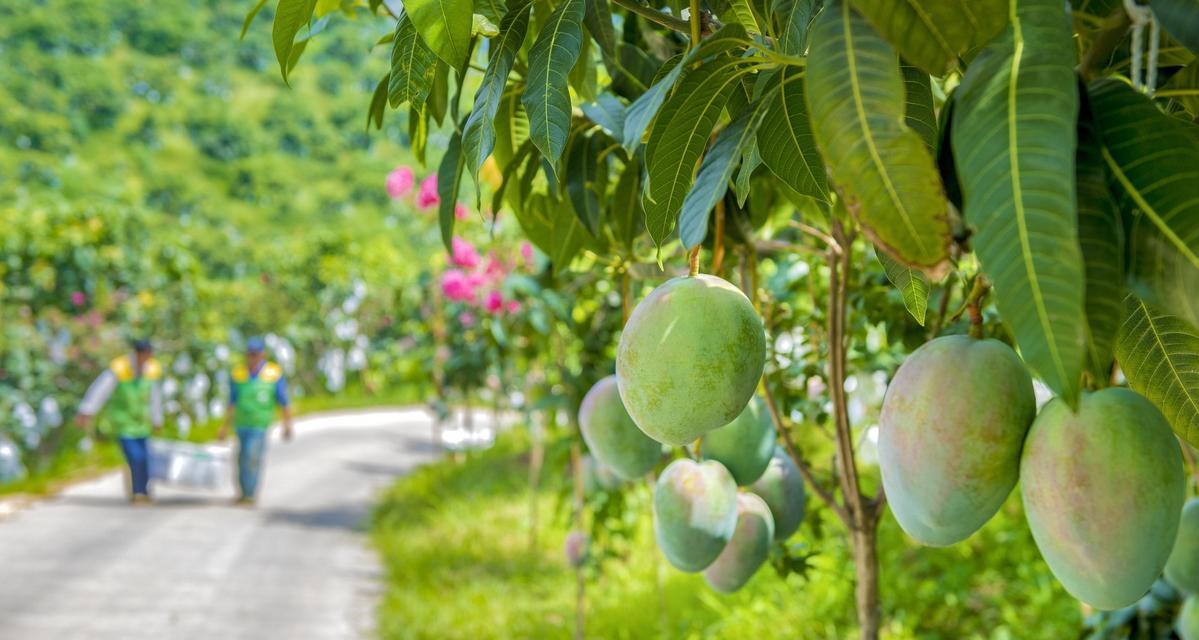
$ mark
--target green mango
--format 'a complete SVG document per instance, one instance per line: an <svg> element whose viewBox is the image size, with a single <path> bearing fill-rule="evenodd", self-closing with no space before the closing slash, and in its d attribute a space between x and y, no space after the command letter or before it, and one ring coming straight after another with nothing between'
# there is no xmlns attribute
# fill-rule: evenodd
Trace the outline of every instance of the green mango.
<svg viewBox="0 0 1199 640"><path fill-rule="evenodd" d="M1199 640L1199 597L1192 595L1186 598L1181 608L1175 624L1175 630L1182 640Z"/></svg>
<svg viewBox="0 0 1199 640"><path fill-rule="evenodd" d="M620 398L615 376L609 376L600 380L588 391L581 404L578 417L582 435L591 453L602 463L623 479L628 480L639 478L651 470L662 456L662 445L645 435L630 418Z"/></svg>
<svg viewBox="0 0 1199 640"><path fill-rule="evenodd" d="M1012 349L999 341L957 335L937 338L919 347L905 359L888 387L881 410L878 455L882 479L890 508L901 527L914 539L929 546L947 546L968 538L996 513L1017 482L1022 444L1036 411L1032 381L1024 365Z"/></svg>
<svg viewBox="0 0 1199 640"><path fill-rule="evenodd" d="M756 481L767 468L776 447L776 431L765 401L756 395L738 416L729 424L704 435L700 449L703 458L721 462L730 472L739 486L747 486Z"/></svg>
<svg viewBox="0 0 1199 640"><path fill-rule="evenodd" d="M720 554L703 572L704 578L711 588L722 593L732 593L744 586L768 558L774 535L773 517L767 504L758 496L752 493L738 493L737 498L737 523L732 537Z"/></svg>
<svg viewBox="0 0 1199 640"><path fill-rule="evenodd" d="M1165 567L1164 574L1167 581L1180 590L1190 594L1199 593L1199 497L1187 502L1182 510L1177 537Z"/></svg>
<svg viewBox="0 0 1199 640"><path fill-rule="evenodd" d="M656 541L668 561L677 568L686 572L698 572L710 565L720 554L733 535L737 522L737 487L730 473L719 462L707 461L698 463L688 459L680 459L671 463L658 478L653 497L653 521Z"/></svg>
<svg viewBox="0 0 1199 640"><path fill-rule="evenodd" d="M768 506L772 514L774 523L774 533L776 540L785 541L797 531L804 517L806 506L806 494L802 477L798 468L783 448L776 446L766 469L759 479L750 486L749 490L762 498Z"/></svg>
<svg viewBox="0 0 1199 640"><path fill-rule="evenodd" d="M1030 429L1021 459L1020 478L1022 496L1029 527L1043 558L1059 581L1076 598L1099 609L1118 609L1140 600L1162 572L1175 541L1185 496L1185 483L1180 446L1161 412L1144 397L1126 388L1111 388L1081 396L1077 414L1060 398L1046 404Z"/></svg>
<svg viewBox="0 0 1199 640"><path fill-rule="evenodd" d="M620 395L630 416L641 430L657 441L674 446L687 444L704 434L727 424L740 414L754 394L765 364L765 336L762 322L746 295L725 280L714 276L702 275L675 278L658 287L637 305L624 328L617 351L616 372Z"/></svg>

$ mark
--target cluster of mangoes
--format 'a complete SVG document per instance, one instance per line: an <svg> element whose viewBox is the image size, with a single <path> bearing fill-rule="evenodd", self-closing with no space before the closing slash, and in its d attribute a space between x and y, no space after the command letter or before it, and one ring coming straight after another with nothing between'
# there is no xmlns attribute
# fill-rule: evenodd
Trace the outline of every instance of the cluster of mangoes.
<svg viewBox="0 0 1199 640"><path fill-rule="evenodd" d="M968 538L995 514L1019 480L1028 525L1046 563L1066 589L1080 600L1101 609L1122 608L1143 597L1161 573L1175 544L1186 489L1181 450L1164 416L1150 401L1126 388L1110 388L1082 394L1076 409L1056 397L1037 412L1032 380L1016 353L1001 341L949 335L932 340L913 352L898 370L884 398L878 447L882 480L891 509L902 528L919 542L942 547ZM1199 589L1199 537L1192 535L1178 547L1189 549L1188 569Z"/></svg>
<svg viewBox="0 0 1199 640"><path fill-rule="evenodd" d="M763 400L754 396L765 362L765 335L760 319L744 293L720 278L700 275L673 279L655 290L636 307L624 329L618 350L616 375L600 380L585 396L578 417L583 436L598 465L627 480L642 477L655 467L662 455L662 445L688 445L703 437L692 453L699 459L680 458L670 463L658 478L654 491L653 516L656 542L669 562L684 572L702 572L713 589L727 593L741 588L766 560L775 541L788 539L798 528L807 502L803 482L792 460L777 447L775 427Z"/></svg>

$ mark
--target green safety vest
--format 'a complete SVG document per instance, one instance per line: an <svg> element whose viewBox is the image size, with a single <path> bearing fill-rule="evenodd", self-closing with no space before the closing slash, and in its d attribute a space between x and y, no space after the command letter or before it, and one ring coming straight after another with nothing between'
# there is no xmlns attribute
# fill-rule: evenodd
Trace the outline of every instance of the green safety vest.
<svg viewBox="0 0 1199 640"><path fill-rule="evenodd" d="M161 367L155 359L151 359L146 362L139 376L131 356L123 356L112 361L109 367L117 379L117 384L103 414L118 437L131 438L149 437L151 431L149 408L152 385L161 377Z"/></svg>
<svg viewBox="0 0 1199 640"><path fill-rule="evenodd" d="M236 427L265 429L269 427L274 418L276 406L276 385L283 375L282 369L270 361L263 364L256 377L251 377L245 365L237 366L232 373L233 384L237 395L235 407L235 423Z"/></svg>

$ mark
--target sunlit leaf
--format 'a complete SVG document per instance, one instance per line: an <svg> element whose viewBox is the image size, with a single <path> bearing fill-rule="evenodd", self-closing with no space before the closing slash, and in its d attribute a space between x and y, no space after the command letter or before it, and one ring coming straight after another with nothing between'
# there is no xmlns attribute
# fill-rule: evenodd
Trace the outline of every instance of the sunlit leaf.
<svg viewBox="0 0 1199 640"><path fill-rule="evenodd" d="M434 53L452 69L458 69L466 60L473 21L473 4L471 0L405 0L404 9L419 33L421 38Z"/></svg>
<svg viewBox="0 0 1199 640"><path fill-rule="evenodd" d="M898 262L879 250L876 255L883 267L887 278L899 291L903 300L905 307L912 316L922 327L925 323L930 288L927 277L921 272Z"/></svg>
<svg viewBox="0 0 1199 640"><path fill-rule="evenodd" d="M437 176L437 188L439 199L439 223L442 239L448 252L453 249L451 243L453 235L454 218L464 165L464 159L461 152L461 138L460 134L454 134L450 139L448 146L439 166Z"/></svg>
<svg viewBox="0 0 1199 640"><path fill-rule="evenodd" d="M551 15L539 34L529 54L529 65L526 89L522 98L530 124L530 137L555 171L567 141L571 117L571 104L568 87L568 74L578 57L582 47L582 21L585 10L585 0L564 0Z"/></svg>
<svg viewBox="0 0 1199 640"><path fill-rule="evenodd" d="M283 80L287 82L290 69L292 64L292 50L295 45L296 36L301 28L309 22L314 12L316 0L280 0L276 9L274 21L272 27L272 41Z"/></svg>
<svg viewBox="0 0 1199 640"><path fill-rule="evenodd" d="M931 155L920 136L903 122L906 108L904 84L895 52L845 1L829 3L813 24L805 91L815 138L847 210L857 219L872 242L897 260L938 277L947 269L949 238L948 208Z"/></svg>
<svg viewBox="0 0 1199 640"><path fill-rule="evenodd" d="M897 49L902 56L927 73L940 76L954 67L960 54L986 42L1003 28L1008 19L1009 0L853 0L854 7Z"/></svg>
<svg viewBox="0 0 1199 640"><path fill-rule="evenodd" d="M744 149L754 140L757 130L766 114L766 109L761 105L752 105L723 129L703 158L694 183L684 199L679 220L679 235L683 246L689 249L702 243L707 231L710 212L724 196L734 168Z"/></svg>
<svg viewBox="0 0 1199 640"><path fill-rule="evenodd" d="M423 107L433 83L436 66L436 58L431 50L426 46L417 33L415 27L407 15L402 13L398 19L391 57L391 70L388 91L388 100L392 108L397 108L405 103L410 103L415 107Z"/></svg>
<svg viewBox="0 0 1199 640"><path fill-rule="evenodd" d="M797 70L785 68L772 77L765 90L767 97L765 118L757 133L757 147L762 163L797 193L828 202L826 171L812 132L805 100L803 75Z"/></svg>
<svg viewBox="0 0 1199 640"><path fill-rule="evenodd" d="M1116 347L1116 355L1130 387L1142 394L1161 410L1177 434L1193 446L1199 446L1199 334L1193 327L1177 318L1163 313L1133 295L1129 295L1125 303L1126 316L1121 326Z"/></svg>
<svg viewBox="0 0 1199 640"><path fill-rule="evenodd" d="M973 60L955 95L952 141L958 176L963 190L966 220L978 229L972 242L983 269L994 284L1001 318L1011 327L1024 359L1046 384L1073 406L1077 401L1080 376L1085 354L1084 291L1083 263L1078 241L1076 195L1074 191L1077 89L1074 71L1075 55L1066 7L1056 0L1021 0L1009 26Z"/></svg>

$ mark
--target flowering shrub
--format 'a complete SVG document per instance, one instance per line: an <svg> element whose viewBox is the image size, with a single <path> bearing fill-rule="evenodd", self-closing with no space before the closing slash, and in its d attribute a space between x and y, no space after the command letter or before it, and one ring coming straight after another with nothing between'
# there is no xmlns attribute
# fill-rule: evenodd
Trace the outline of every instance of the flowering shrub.
<svg viewBox="0 0 1199 640"><path fill-rule="evenodd" d="M414 184L415 178L413 170L407 166L399 166L389 173L386 179L386 189L389 196L393 199L397 199L406 195L411 191Z"/></svg>

